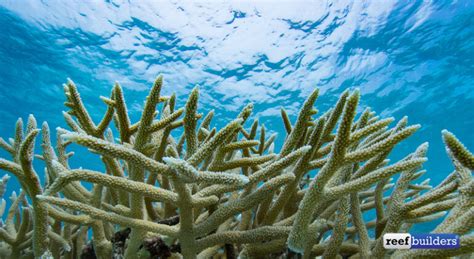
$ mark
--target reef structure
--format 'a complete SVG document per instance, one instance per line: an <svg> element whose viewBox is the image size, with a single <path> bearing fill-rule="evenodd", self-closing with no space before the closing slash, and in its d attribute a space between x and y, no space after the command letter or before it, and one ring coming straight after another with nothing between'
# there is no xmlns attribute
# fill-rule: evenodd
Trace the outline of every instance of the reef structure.
<svg viewBox="0 0 474 259"><path fill-rule="evenodd" d="M422 144L401 160L393 162L386 159L396 145L413 134L420 126L409 126L406 116L389 128L394 118L381 118L368 108L356 117L360 94L358 90L344 92L331 110L319 116L314 106L319 93L316 88L306 100L293 124L283 108L281 114L286 131L284 143L279 152L275 154L274 142L276 135L269 135L257 119L247 128L245 127L254 105L248 104L236 118L220 129L211 128L213 110L204 116L198 113L198 88L193 89L184 108L176 109L176 95L160 96L164 79L157 77L146 100L140 120L135 123L131 122L121 86L116 83L109 98L101 97L106 106L106 112L98 125L93 121L72 81L64 85L67 111L62 114L71 130L56 128L56 144L53 148L50 126L44 121L40 130L34 117L29 115L25 130L22 119L17 120L14 137L7 140L0 138L0 146L12 156L8 159L0 158L0 168L16 177L22 187L20 194L12 193L10 206L2 199L0 214L8 213L0 228L0 258L7 258L261 258L312 258L319 256L326 258L383 258L445 257L466 255L474 252L474 183L472 177L474 157L452 133L443 130L442 135L455 169L437 186L431 187L428 180L415 183L426 171L422 169L429 143ZM460 249L395 251L383 249L382 236L386 233L407 232L418 223L443 218L433 232L457 233L460 237ZM70 145L80 145L101 158L104 171L70 167L74 153L66 151ZM34 158L43 161L45 174L42 185L33 163ZM4 194L9 175L4 175L0 182L0 195ZM41 152L35 154L35 143L41 132ZM368 219L369 211L375 211L373 218ZM179 137L172 137L175 132L181 133Z"/></svg>

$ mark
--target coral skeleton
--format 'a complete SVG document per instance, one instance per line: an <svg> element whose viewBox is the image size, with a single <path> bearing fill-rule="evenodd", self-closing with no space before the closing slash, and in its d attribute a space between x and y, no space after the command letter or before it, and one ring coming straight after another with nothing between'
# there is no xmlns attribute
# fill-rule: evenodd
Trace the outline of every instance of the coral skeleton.
<svg viewBox="0 0 474 259"><path fill-rule="evenodd" d="M358 115L359 90L344 91L333 107L320 116L314 107L319 94L317 89L312 92L302 106L294 123L283 108L281 114L286 136L280 149L275 148L275 139L259 121L248 122L253 109L253 104L246 105L238 116L220 129L212 128L213 110L205 115L198 113L199 89L194 87L183 109L176 107L176 95L161 96L163 80L160 75L153 84L138 122L131 122L121 85L116 84L109 97L101 97L107 109L98 123L94 122L71 79L64 86L68 111L62 114L70 130L57 128L55 135L46 122L39 128L32 114L24 127L22 119L17 120L13 138L6 140L0 137L0 145L10 157L0 159L0 169L7 172L0 181L0 193L3 197L10 175L15 176L22 188L19 193L11 192L9 208L5 199L1 199L0 214L4 216L0 226L0 258L315 258L380 258L387 257L400 258L465 256L474 252L474 184L472 176L474 156L454 135L445 129L441 134L455 170L435 187L429 185L429 180L418 181L426 172L423 168L429 143L423 143L399 161L390 161L388 157L395 146L416 132L420 125L409 125L406 116L390 127L395 118L381 118L368 108ZM407 232L418 224L435 220L441 221L432 233L454 233L460 236L460 248L443 250L386 250L383 246L383 234L388 233ZM71 167L74 152L67 151L73 146L82 146L101 159L103 170Z"/></svg>

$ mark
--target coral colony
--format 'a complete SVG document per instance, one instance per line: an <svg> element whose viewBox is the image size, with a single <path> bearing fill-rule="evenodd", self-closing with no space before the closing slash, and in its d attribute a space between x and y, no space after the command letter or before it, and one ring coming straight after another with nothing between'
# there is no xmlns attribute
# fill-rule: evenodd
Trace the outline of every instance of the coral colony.
<svg viewBox="0 0 474 259"><path fill-rule="evenodd" d="M52 132L46 121L39 130L34 116L29 116L25 130L21 118L17 121L14 136L7 141L0 139L0 146L12 155L10 159L0 159L0 167L17 178L22 187L19 194L11 193L11 202L0 228L0 250L2 258L182 258L258 258L317 257L332 258L353 256L357 258L411 258L423 256L443 257L465 255L474 252L474 182L472 176L474 157L452 133L443 130L442 136L455 168L439 185L433 187L426 181L413 183L425 173L422 167L429 144L424 143L398 161L389 161L387 157L396 145L414 133L421 126L408 124L406 116L391 127L394 118L381 118L368 109L356 116L359 99L359 91L345 91L331 110L318 117L313 107L318 96L317 88L305 101L295 122L291 122L285 110L280 110L287 135L279 153L274 153L275 135L270 136L259 122L246 123L252 111L253 105L247 105L237 117L221 129L211 128L212 111L204 116L198 113L198 88L192 90L184 108L176 109L176 96L161 96L162 78L158 76L146 100L140 121L130 122L121 86L116 84L109 98L102 97L107 109L101 121L95 125L87 111L73 82L65 84L66 105L70 110L63 115L71 130L57 128L56 133L56 147L52 147ZM432 233L456 233L461 246L457 249L385 250L382 237L386 233L408 232L417 223L443 218ZM66 151L70 145L81 145L100 157L105 169L101 172L69 166L73 153ZM34 159L44 162L45 180L42 186L36 169L32 164ZM0 190L3 196L9 175L1 179ZM6 202L2 199L1 214L5 212ZM37 140L41 138L41 148L34 149ZM111 125L116 127L117 136L112 135ZM92 183L92 188L85 188L84 182Z"/></svg>

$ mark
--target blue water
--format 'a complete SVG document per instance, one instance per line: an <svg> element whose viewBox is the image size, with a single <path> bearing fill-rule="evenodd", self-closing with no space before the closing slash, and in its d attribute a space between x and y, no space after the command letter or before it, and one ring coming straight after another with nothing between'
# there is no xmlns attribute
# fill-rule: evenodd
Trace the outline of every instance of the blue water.
<svg viewBox="0 0 474 259"><path fill-rule="evenodd" d="M123 1L2 1L0 7L0 137L12 137L15 120L33 113L39 121L48 121L52 128L59 126L66 127L61 115L64 99L62 85L68 77L75 81L95 120L99 120L105 108L98 96L108 96L115 80L122 83L134 122L138 118L148 89L158 74L165 75L164 94L177 93L180 106L194 85L200 85L200 111L216 110L216 126L231 120L248 101L255 104L254 114L271 131L279 133L278 147L282 142L284 131L279 115L280 107L285 107L293 119L306 96L317 86L322 90L316 106L321 112L333 105L340 93L347 88L360 88L362 95L360 111L369 106L383 116L399 119L408 114L410 124L422 124L423 128L398 148L392 158L400 158L413 150L424 141L430 141L429 160L425 165L434 185L454 169L445 153L440 132L445 128L453 132L469 149L474 150L474 1L373 1L369 3L331 2L289 2L228 3L215 1L181 5L173 2L143 1L133 4ZM74 165L98 166L90 162L90 156L74 156ZM9 185L8 193L20 187Z"/></svg>

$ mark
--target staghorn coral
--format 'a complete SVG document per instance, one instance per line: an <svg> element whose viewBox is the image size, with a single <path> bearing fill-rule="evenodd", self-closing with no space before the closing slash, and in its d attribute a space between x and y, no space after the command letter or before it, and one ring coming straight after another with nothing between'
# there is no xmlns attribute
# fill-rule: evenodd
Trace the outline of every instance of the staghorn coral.
<svg viewBox="0 0 474 259"><path fill-rule="evenodd" d="M49 125L45 122L41 127L41 154L34 155L34 143L40 132L34 117L30 115L25 131L21 118L16 124L14 137L7 142L0 137L0 146L11 155L11 159L0 159L0 168L14 175L23 188L19 195L11 193L12 202L0 227L0 258L29 258L50 256L56 258L200 258L220 257L233 258L295 257L298 253L305 258L320 256L327 258L343 257L378 258L389 256L408 258L420 256L455 256L472 253L474 249L473 183L472 173L474 157L451 132L443 131L443 138L455 168L437 187L430 187L429 180L414 182L426 172L422 168L428 147L426 142L399 161L391 162L387 158L394 147L417 130L419 125L409 126L406 116L390 129L393 118L382 119L368 109L356 116L359 99L359 91L345 91L331 110L318 117L314 106L319 93L317 89L307 98L294 125L283 108L281 114L287 135L279 153L275 153L274 141L277 135L268 136L265 127L255 120L247 130L245 126L254 106L248 104L235 119L219 130L210 127L214 111L204 116L198 113L198 88L193 89L184 108L176 109L176 96L160 96L163 79L158 76L147 99L139 122L131 123L121 85L116 84L109 98L101 97L107 108L102 120L96 124L83 104L76 86L70 79L64 87L69 111L62 113L71 131L57 128L56 145L53 149ZM453 250L388 251L383 248L382 237L384 233L409 231L415 224L440 218L448 214L434 232L458 233L461 237L461 248ZM101 172L80 168L70 168L69 161L74 154L65 150L73 144L85 147L100 157L104 167ZM34 157L44 162L45 178L43 186L32 164ZM0 182L0 192L3 196L9 176L5 175ZM375 218L367 220L366 212L375 210ZM2 198L1 215L6 211L6 202ZM92 183L92 188L85 188L84 182ZM369 229L374 229L375 236L369 236ZM396 181L391 177L399 174Z"/></svg>

